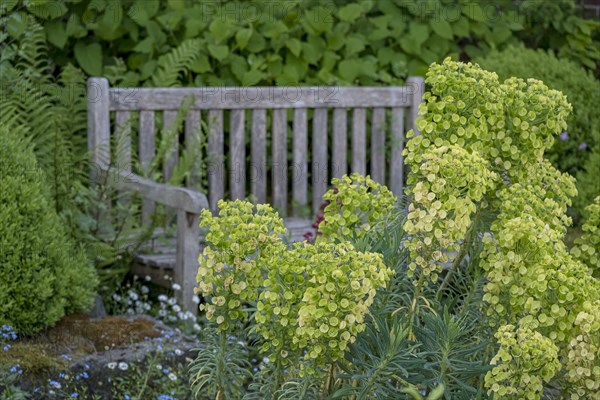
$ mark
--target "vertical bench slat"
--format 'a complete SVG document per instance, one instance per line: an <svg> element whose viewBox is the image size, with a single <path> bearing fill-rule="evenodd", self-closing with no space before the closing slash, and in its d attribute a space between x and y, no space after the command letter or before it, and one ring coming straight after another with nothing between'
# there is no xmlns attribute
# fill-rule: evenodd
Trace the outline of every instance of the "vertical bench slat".
<svg viewBox="0 0 600 400"><path fill-rule="evenodd" d="M116 127L115 131L116 135L117 151L116 157L117 159L117 163L116 168L120 171L131 172L131 113L128 111L116 111Z"/></svg>
<svg viewBox="0 0 600 400"><path fill-rule="evenodd" d="M138 141L139 159L141 168L145 177L149 175L152 162L155 156L155 116L153 111L140 111L140 125ZM142 199L142 224L148 224L151 220L151 216L154 211L155 203L146 199Z"/></svg>
<svg viewBox="0 0 600 400"><path fill-rule="evenodd" d="M185 148L190 150L193 159L192 164L192 168L186 182L187 187L201 191L201 170L200 172L202 158L201 149L201 114L200 110L189 110L186 116L185 127Z"/></svg>
<svg viewBox="0 0 600 400"><path fill-rule="evenodd" d="M293 144L293 175L292 180L293 190L293 210L294 216L299 216L301 211L307 204L308 180L308 171L307 156L308 152L307 127L307 110L303 108L294 109Z"/></svg>
<svg viewBox="0 0 600 400"><path fill-rule="evenodd" d="M352 144L352 172L356 172L362 175L366 175L366 108L356 108L353 112L353 121Z"/></svg>
<svg viewBox="0 0 600 400"><path fill-rule="evenodd" d="M385 108L373 108L372 119L371 158L371 169L370 174L372 179L381 184L385 184Z"/></svg>
<svg viewBox="0 0 600 400"><path fill-rule="evenodd" d="M313 213L317 213L322 202L322 197L326 191L328 180L327 155L327 108L319 108L314 110L312 140L313 162L312 175L313 173L312 186L313 195L312 202Z"/></svg>
<svg viewBox="0 0 600 400"><path fill-rule="evenodd" d="M272 123L272 158L273 162L272 169L273 183L272 187L273 191L273 207L281 212L285 215L287 206L287 109L274 109Z"/></svg>
<svg viewBox="0 0 600 400"><path fill-rule="evenodd" d="M174 170L178 162L179 154L179 141L176 134L175 137L171 138L169 143L167 144L168 148L165 154L165 158L163 166L164 181L167 182L170 180ZM167 133L167 131L175 128L173 125L175 121L177 115L177 111L164 111L163 116L163 132ZM168 138L163 138L164 140Z"/></svg>
<svg viewBox="0 0 600 400"><path fill-rule="evenodd" d="M245 109L231 110L230 119L230 194L231 200L241 199L245 198L246 169L245 150Z"/></svg>
<svg viewBox="0 0 600 400"><path fill-rule="evenodd" d="M389 187L393 194L398 197L402 195L403 185L403 157L402 152L404 143L404 108L392 108L391 111L392 116L391 125L391 151L390 174L390 180Z"/></svg>
<svg viewBox="0 0 600 400"><path fill-rule="evenodd" d="M209 201L211 210L216 211L218 207L218 200L224 199L224 175L223 171L224 167L224 157L223 152L224 148L223 133L223 110L210 110L208 114L209 135L208 142L209 162L210 166L208 172L209 194Z"/></svg>
<svg viewBox="0 0 600 400"><path fill-rule="evenodd" d="M131 112L127 111L117 111L115 118L116 160L116 167L119 172L131 172ZM130 204L131 200L130 196L122 194L119 197L119 203L123 206Z"/></svg>
<svg viewBox="0 0 600 400"><path fill-rule="evenodd" d="M424 93L425 87L425 82L423 77L407 77L406 84L409 88L409 92L412 93L411 106L409 110L409 119L407 122L408 127L407 128L408 130L413 129L416 135L420 133L415 123L418 113L419 105L422 101L422 97Z"/></svg>
<svg viewBox="0 0 600 400"><path fill-rule="evenodd" d="M252 113L251 152L252 169L250 178L252 195L254 196L259 204L266 203L266 184L267 180L266 173L266 109L254 109Z"/></svg>
<svg viewBox="0 0 600 400"><path fill-rule="evenodd" d="M111 158L110 151L110 105L109 84L107 79L103 78L89 78L87 84L87 108L88 149L91 156L90 163L90 177L91 181L94 186L102 180L106 176L106 172L102 169L109 166ZM110 200L106 203L107 211L101 211L98 217L98 224L104 230L110 226L110 215L108 211L111 206Z"/></svg>
<svg viewBox="0 0 600 400"><path fill-rule="evenodd" d="M333 138L332 161L332 177L341 178L347 171L347 113L345 108L335 108L333 114Z"/></svg>

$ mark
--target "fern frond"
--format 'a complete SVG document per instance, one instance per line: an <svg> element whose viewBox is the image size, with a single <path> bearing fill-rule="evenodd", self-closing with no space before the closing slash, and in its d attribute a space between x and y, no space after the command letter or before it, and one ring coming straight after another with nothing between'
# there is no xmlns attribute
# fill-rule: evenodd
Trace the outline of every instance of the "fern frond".
<svg viewBox="0 0 600 400"><path fill-rule="evenodd" d="M152 78L152 82L155 87L164 87L179 86L179 75L189 70L191 64L196 60L202 49L201 41L198 39L190 39L183 42L176 48L170 52L160 57L158 61L158 69L156 73Z"/></svg>

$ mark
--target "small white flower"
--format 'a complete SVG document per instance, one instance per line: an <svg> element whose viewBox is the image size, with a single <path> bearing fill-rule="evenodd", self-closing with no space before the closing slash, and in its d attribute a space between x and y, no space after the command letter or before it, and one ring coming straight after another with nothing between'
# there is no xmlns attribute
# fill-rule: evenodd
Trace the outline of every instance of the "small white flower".
<svg viewBox="0 0 600 400"><path fill-rule="evenodd" d="M179 284L175 283L172 285L172 289L176 291L181 290L181 286Z"/></svg>
<svg viewBox="0 0 600 400"><path fill-rule="evenodd" d="M192 299L192 300L195 304L199 304L200 303L200 299L198 295L194 295Z"/></svg>
<svg viewBox="0 0 600 400"><path fill-rule="evenodd" d="M174 351L177 356L181 356L183 354L182 350L178 349L175 349Z"/></svg>
<svg viewBox="0 0 600 400"><path fill-rule="evenodd" d="M178 302L177 301L175 297L171 298L169 298L168 303L170 305L174 305Z"/></svg>
<svg viewBox="0 0 600 400"><path fill-rule="evenodd" d="M168 297L166 295L162 294L158 296L158 300L161 302L165 302L168 301Z"/></svg>
<svg viewBox="0 0 600 400"><path fill-rule="evenodd" d="M145 278L146 281L151 281L151 277L148 275L146 275Z"/></svg>
<svg viewBox="0 0 600 400"><path fill-rule="evenodd" d="M132 308L128 308L126 312L127 312L128 315L134 315L135 313L135 312Z"/></svg>
<svg viewBox="0 0 600 400"><path fill-rule="evenodd" d="M171 381L175 381L177 380L177 376L173 373L169 373L168 376L168 377Z"/></svg>
<svg viewBox="0 0 600 400"><path fill-rule="evenodd" d="M193 326L193 328L195 331L199 331L201 330L201 326L197 323L196 322Z"/></svg>
<svg viewBox="0 0 600 400"><path fill-rule="evenodd" d="M180 312L177 312L177 318L181 320L187 320L187 316L182 311L178 311Z"/></svg>
<svg viewBox="0 0 600 400"><path fill-rule="evenodd" d="M114 301L118 302L121 301L121 296L115 293L115 294L112 295Z"/></svg>
<svg viewBox="0 0 600 400"><path fill-rule="evenodd" d="M156 367L158 370L162 370L162 368L163 368L161 364L157 364Z"/></svg>
<svg viewBox="0 0 600 400"><path fill-rule="evenodd" d="M139 299L139 295L135 292L134 291L130 291L129 293L129 297L134 301L137 301Z"/></svg>
<svg viewBox="0 0 600 400"><path fill-rule="evenodd" d="M129 367L127 363L125 362L120 362L118 365L118 367L119 369L124 371L128 369Z"/></svg>
<svg viewBox="0 0 600 400"><path fill-rule="evenodd" d="M160 315L158 316L165 317L167 314L166 310L159 310L158 314Z"/></svg>
<svg viewBox="0 0 600 400"><path fill-rule="evenodd" d="M151 305L149 303L145 303L144 302L143 307L145 310L149 310L151 309Z"/></svg>
<svg viewBox="0 0 600 400"><path fill-rule="evenodd" d="M146 286L141 286L141 291L143 294L147 294L149 292L149 288Z"/></svg>
<svg viewBox="0 0 600 400"><path fill-rule="evenodd" d="M116 368L117 367L117 363L115 362L111 362L107 364L107 367L112 370Z"/></svg>
<svg viewBox="0 0 600 400"><path fill-rule="evenodd" d="M172 310L176 313L179 313L181 311L181 307L178 305L176 304L172 306Z"/></svg>

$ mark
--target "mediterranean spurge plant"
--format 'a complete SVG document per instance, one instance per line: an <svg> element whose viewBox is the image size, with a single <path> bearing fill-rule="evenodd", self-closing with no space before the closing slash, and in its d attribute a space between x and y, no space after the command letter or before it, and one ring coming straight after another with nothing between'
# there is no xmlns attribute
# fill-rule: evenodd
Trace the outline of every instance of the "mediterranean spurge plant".
<svg viewBox="0 0 600 400"><path fill-rule="evenodd" d="M556 170L543 156L557 135L564 130L571 106L560 92L548 89L541 81L512 78L500 83L496 74L482 70L476 65L454 62L447 58L442 65L432 64L426 80L430 88L420 108L421 119L417 123L422 134L411 138L404 152L410 171L408 177L409 215L404 227L409 236L405 244L411 256L408 271L415 286L411 318L418 316L422 290L438 284L441 274L444 278L437 291L439 300L451 295L452 277L470 262L467 256L476 242L483 242L483 248L477 256L479 266L485 273L484 301L487 305L486 316L491 328L495 329L499 348L484 383L489 395L495 399L540 399L545 389L556 388L568 399L600 399L600 320L600 282L590 273L597 265L586 266L580 260L589 259L596 264L592 248L587 242L570 254L563 241L566 228L571 222L565 212L576 192L573 178ZM481 230L479 222L483 217L491 222Z"/></svg>
<svg viewBox="0 0 600 400"><path fill-rule="evenodd" d="M378 289L385 287L393 272L383 264L381 254L357 251L350 242L336 242L320 240L315 244L297 243L290 248L285 245L281 237L286 233L281 219L270 206L253 204L239 200L232 202L219 202L219 216L213 216L209 210L202 213L201 224L209 229L205 239L208 244L201 255L197 279L199 284L198 290L208 301L200 307L206 311L206 318L215 324L214 332L219 339L200 351L198 358L192 367L195 394L202 392L219 399L241 398L245 381L250 380L248 354L237 342L248 334L259 344L258 350L266 365L262 365L263 371L256 376L247 396L304 398L311 390L322 396L332 393L337 361L343 358L348 345L355 342L358 334L365 330L365 321Z"/></svg>

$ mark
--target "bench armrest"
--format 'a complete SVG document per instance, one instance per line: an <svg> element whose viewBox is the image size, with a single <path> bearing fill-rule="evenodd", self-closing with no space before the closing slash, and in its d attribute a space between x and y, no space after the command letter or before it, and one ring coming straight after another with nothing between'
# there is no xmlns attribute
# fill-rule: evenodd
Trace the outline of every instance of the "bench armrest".
<svg viewBox="0 0 600 400"><path fill-rule="evenodd" d="M181 210L194 214L200 214L204 209L208 209L209 205L206 196L202 193L190 189L172 186L155 182L144 178L138 175L125 171L119 171L118 188L122 190L133 190L137 192L144 198Z"/></svg>

